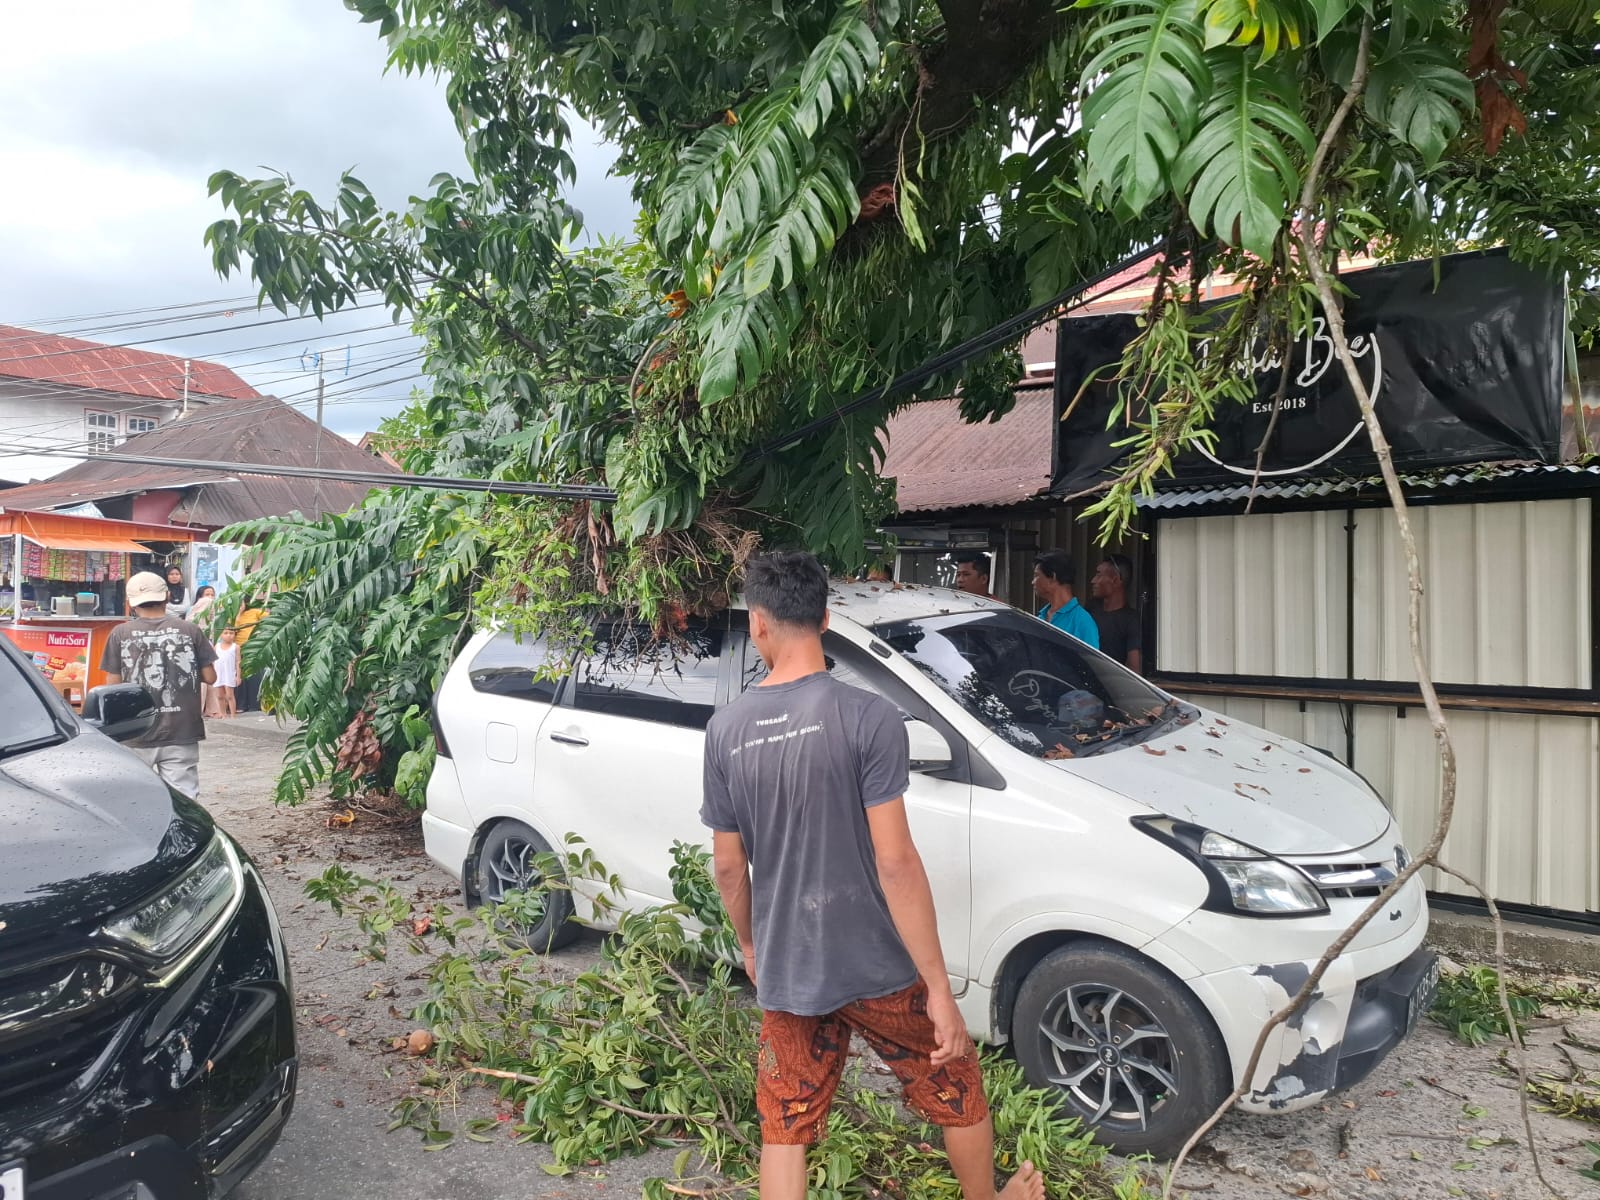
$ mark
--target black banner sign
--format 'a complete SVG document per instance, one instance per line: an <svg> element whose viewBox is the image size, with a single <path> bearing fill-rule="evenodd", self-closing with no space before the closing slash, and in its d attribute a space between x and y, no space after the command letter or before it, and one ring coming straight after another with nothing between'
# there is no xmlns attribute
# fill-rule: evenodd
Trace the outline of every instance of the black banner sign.
<svg viewBox="0 0 1600 1200"><path fill-rule="evenodd" d="M1410 469L1513 459L1554 462L1559 454L1566 306L1562 282L1512 262L1501 251L1448 256L1436 263L1414 262L1347 274L1344 319L1351 347L1400 467ZM1174 463L1175 478L1185 484L1239 482L1255 475L1258 452L1277 405L1278 418L1260 468L1263 479L1371 474L1376 466L1354 397L1323 318L1319 316L1292 347L1286 388L1281 358L1265 354L1239 368L1255 377L1258 392L1252 402L1220 406L1213 425L1217 443L1206 451L1193 446ZM1066 496L1101 482L1125 454L1113 446L1132 432L1121 426L1107 430L1114 385L1099 379L1087 388L1058 429L1054 493ZM1056 376L1057 414L1064 413L1091 374L1118 361L1137 328L1130 313L1062 320L1058 333Z"/></svg>

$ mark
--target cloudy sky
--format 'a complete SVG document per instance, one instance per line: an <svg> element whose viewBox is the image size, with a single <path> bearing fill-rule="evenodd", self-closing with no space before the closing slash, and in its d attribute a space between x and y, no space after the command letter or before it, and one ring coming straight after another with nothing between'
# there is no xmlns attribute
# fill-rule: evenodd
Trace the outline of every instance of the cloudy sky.
<svg viewBox="0 0 1600 1200"><path fill-rule="evenodd" d="M316 379L299 361L303 350L350 348L330 355L327 423L351 437L371 428L417 385L414 341L401 338L380 310L349 313L320 327L312 320L260 324L279 315L253 309L248 281L218 279L201 240L206 226L224 214L204 186L213 170L286 171L315 194L328 195L341 170L354 169L387 208L400 208L439 171L466 171L439 82L385 73L386 45L337 0L52 0L45 4L0 3L0 42L11 48L0 82L0 163L5 163L5 186L0 188L0 322L226 362L261 389L307 405ZM635 215L626 184L607 175L613 156L597 139L581 130L577 185L570 197L593 233L626 234ZM193 304L203 318L182 323L153 308ZM155 320L164 322L116 331L107 326ZM138 309L126 317L96 315Z"/></svg>

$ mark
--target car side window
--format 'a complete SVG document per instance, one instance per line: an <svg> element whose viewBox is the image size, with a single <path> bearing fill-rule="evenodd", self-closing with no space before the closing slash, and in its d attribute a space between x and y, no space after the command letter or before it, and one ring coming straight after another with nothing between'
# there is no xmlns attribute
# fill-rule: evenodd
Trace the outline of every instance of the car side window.
<svg viewBox="0 0 1600 1200"><path fill-rule="evenodd" d="M561 682L561 675L552 673L550 649L545 638L525 635L520 639L512 632L496 633L478 652L468 669L471 686L478 692L549 704L553 703Z"/></svg>
<svg viewBox="0 0 1600 1200"><path fill-rule="evenodd" d="M572 702L577 709L690 728L704 729L714 711L718 690L720 663L725 635L722 630L691 626L674 641L657 640L646 626L615 622L597 627L593 650L577 670Z"/></svg>

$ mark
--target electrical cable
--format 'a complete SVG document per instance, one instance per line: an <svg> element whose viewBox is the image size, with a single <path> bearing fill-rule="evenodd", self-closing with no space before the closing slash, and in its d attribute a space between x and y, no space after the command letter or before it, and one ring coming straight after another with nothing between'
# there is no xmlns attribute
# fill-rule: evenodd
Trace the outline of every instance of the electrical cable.
<svg viewBox="0 0 1600 1200"><path fill-rule="evenodd" d="M349 471L270 464L115 454L92 455L85 453L62 456L204 471L228 475L257 475L369 484L374 487L410 487L582 500L615 501L615 490L600 485L562 485L439 476L422 476L375 471Z"/></svg>

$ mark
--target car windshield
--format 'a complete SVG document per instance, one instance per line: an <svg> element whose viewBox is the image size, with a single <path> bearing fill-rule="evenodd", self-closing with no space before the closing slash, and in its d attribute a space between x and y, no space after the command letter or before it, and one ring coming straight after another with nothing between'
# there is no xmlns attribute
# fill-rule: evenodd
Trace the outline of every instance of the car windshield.
<svg viewBox="0 0 1600 1200"><path fill-rule="evenodd" d="M32 668L17 662L10 654L0 654L0 711L6 712L6 720L0 723L0 757L25 751L60 739L61 732L48 706L23 672Z"/></svg>
<svg viewBox="0 0 1600 1200"><path fill-rule="evenodd" d="M882 623L872 632L916 666L969 713L1011 745L1036 757L1052 759L1079 757L1141 742L1174 722L1189 718L1194 711L1158 692L1138 676L1051 625L1012 610L991 610Z"/></svg>

